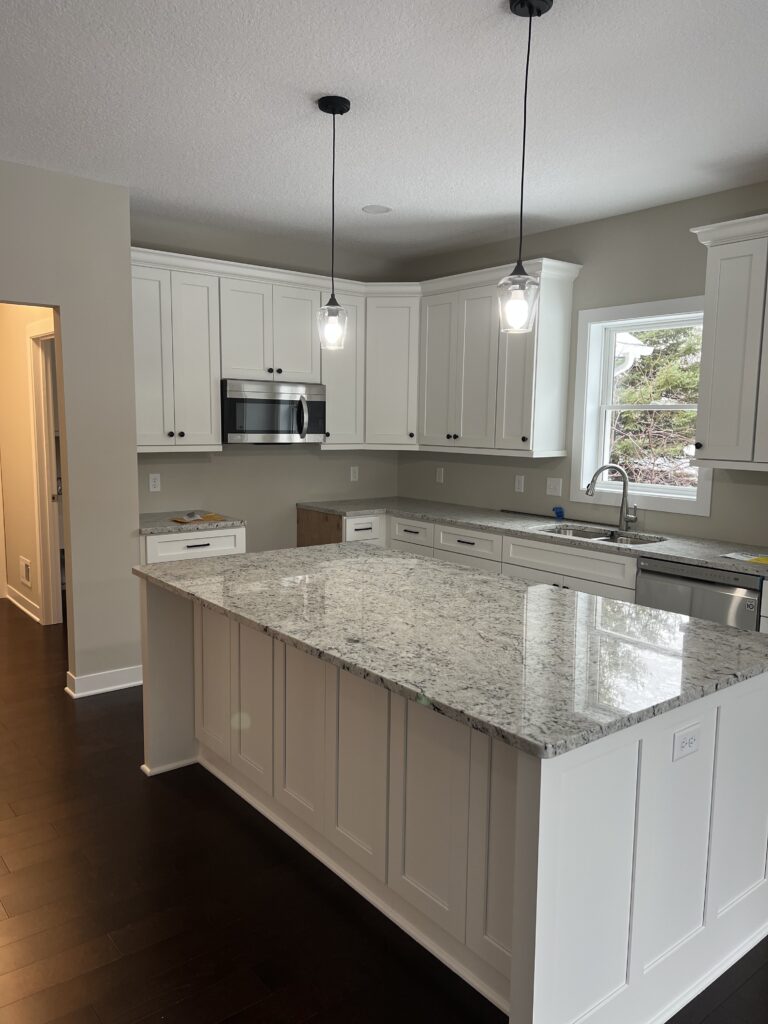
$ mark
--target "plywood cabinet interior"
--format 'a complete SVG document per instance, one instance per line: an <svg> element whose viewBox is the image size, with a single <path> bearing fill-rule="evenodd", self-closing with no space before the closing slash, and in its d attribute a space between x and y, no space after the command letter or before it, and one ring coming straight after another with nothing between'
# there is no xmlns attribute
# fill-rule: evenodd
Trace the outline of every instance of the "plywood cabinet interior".
<svg viewBox="0 0 768 1024"><path fill-rule="evenodd" d="M341 543L343 539L343 520L340 515L321 512L316 510L302 509L297 509L297 547L325 544Z"/></svg>

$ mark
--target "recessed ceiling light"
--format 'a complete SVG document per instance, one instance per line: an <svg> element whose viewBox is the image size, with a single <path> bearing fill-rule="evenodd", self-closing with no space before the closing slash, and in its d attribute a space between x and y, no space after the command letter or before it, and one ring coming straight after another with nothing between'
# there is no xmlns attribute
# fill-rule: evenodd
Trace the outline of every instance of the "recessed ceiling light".
<svg viewBox="0 0 768 1024"><path fill-rule="evenodd" d="M363 206L362 212L373 215L387 214L392 212L392 208L385 205L373 204Z"/></svg>

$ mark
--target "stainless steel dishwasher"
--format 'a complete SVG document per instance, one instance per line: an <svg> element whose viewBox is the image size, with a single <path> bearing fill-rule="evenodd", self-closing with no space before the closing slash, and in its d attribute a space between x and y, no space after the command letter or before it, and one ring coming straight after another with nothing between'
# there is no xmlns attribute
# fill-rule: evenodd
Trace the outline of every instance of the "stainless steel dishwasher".
<svg viewBox="0 0 768 1024"><path fill-rule="evenodd" d="M636 584L636 604L679 613L747 630L759 630L761 578L750 574L690 565L650 558L640 558L638 564L638 572Z"/></svg>

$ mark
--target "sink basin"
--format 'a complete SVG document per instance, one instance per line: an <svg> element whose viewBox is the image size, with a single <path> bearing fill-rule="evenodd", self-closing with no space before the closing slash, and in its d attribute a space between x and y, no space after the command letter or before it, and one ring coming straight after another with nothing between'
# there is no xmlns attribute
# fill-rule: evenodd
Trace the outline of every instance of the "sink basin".
<svg viewBox="0 0 768 1024"><path fill-rule="evenodd" d="M632 547L663 542L666 538L662 536L626 531L621 531L602 526L581 526L562 523L540 528L539 532L547 533L577 539L613 544L620 546Z"/></svg>

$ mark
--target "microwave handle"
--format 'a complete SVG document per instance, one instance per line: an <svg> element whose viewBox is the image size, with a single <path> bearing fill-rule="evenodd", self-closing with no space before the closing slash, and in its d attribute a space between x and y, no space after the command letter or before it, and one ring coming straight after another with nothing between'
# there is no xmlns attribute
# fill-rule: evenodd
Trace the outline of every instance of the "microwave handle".
<svg viewBox="0 0 768 1024"><path fill-rule="evenodd" d="M309 414L308 405L305 397L302 394L299 398L301 413L300 436L303 440L307 434L309 419Z"/></svg>

